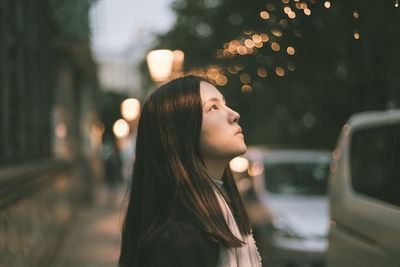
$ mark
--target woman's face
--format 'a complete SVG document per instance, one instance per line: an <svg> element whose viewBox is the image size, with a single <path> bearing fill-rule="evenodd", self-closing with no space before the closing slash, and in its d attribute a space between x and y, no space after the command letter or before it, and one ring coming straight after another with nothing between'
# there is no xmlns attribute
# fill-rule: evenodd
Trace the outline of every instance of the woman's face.
<svg viewBox="0 0 400 267"><path fill-rule="evenodd" d="M204 159L226 159L230 160L236 156L243 154L247 150L241 128L238 123L240 115L228 107L226 105L223 95L218 91L216 87L209 83L205 82L200 82L200 91L202 103L203 117L199 143L200 147L200 152Z"/></svg>

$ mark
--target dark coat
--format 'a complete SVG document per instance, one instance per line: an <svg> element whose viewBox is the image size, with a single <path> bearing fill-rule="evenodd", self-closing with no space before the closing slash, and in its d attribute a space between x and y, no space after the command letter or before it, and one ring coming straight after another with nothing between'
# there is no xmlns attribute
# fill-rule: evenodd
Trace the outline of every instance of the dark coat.
<svg viewBox="0 0 400 267"><path fill-rule="evenodd" d="M209 240L204 233L189 222L180 220L181 221L171 221L158 238L143 250L140 257L141 267L216 267L219 254L219 245L215 242Z"/></svg>

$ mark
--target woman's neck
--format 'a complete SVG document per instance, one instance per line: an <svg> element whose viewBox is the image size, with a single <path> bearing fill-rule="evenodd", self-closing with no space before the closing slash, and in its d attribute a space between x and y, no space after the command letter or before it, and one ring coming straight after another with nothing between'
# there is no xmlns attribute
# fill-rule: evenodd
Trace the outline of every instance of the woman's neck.
<svg viewBox="0 0 400 267"><path fill-rule="evenodd" d="M223 175L226 167L228 163L226 160L221 160L214 159L210 160L204 160L204 161L208 175L212 178L219 180L222 180Z"/></svg>

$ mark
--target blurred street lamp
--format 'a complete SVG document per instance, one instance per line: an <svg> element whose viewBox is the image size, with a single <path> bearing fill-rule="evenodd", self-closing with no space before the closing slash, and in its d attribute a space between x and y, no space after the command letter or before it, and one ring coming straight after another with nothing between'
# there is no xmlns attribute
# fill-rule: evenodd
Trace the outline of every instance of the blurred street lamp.
<svg viewBox="0 0 400 267"><path fill-rule="evenodd" d="M163 82L169 79L170 76L172 71L173 55L172 51L170 50L163 49L161 50L156 50L150 51L147 55L147 61L149 69L152 79L156 82Z"/></svg>
<svg viewBox="0 0 400 267"><path fill-rule="evenodd" d="M134 98L128 98L123 101L121 105L121 113L123 117L126 121L132 121L136 120L139 116L140 112L140 103L138 99Z"/></svg>
<svg viewBox="0 0 400 267"><path fill-rule="evenodd" d="M168 81L169 79L178 77L182 75L183 64L184 60L184 52L180 50L175 50L173 51L165 49L157 50L150 51L147 55L147 62L152 79L157 83L162 83Z"/></svg>
<svg viewBox="0 0 400 267"><path fill-rule="evenodd" d="M122 138L128 136L128 135L130 131L130 127L128 123L123 119L120 119L116 121L113 126L113 132L117 138Z"/></svg>

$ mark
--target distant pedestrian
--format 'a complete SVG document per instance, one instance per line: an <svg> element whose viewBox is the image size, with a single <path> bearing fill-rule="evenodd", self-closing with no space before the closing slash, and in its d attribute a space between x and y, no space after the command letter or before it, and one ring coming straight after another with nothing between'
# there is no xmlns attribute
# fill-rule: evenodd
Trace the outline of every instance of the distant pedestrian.
<svg viewBox="0 0 400 267"><path fill-rule="evenodd" d="M122 233L122 242L119 267L234 267L261 267L261 260L254 241L249 221L228 164L232 158L245 153L246 147L241 129L238 124L239 114L228 107L222 95L212 84L201 78L194 76L186 76L172 81L162 86L151 94L144 104L138 127L135 159L132 184L130 190L130 197Z"/></svg>
<svg viewBox="0 0 400 267"><path fill-rule="evenodd" d="M104 160L105 178L105 183L107 187L107 191L108 198L107 202L112 206L114 205L116 200L118 196L118 186L123 182L122 169L122 162L121 158L120 151L116 142L117 141L113 141L107 144L112 145L109 148Z"/></svg>

